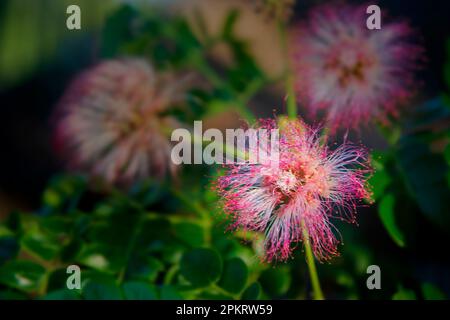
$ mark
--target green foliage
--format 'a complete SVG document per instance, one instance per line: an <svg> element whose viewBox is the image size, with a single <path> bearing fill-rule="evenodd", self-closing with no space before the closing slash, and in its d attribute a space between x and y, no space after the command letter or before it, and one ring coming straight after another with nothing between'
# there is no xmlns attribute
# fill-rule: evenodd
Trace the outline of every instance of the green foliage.
<svg viewBox="0 0 450 320"><path fill-rule="evenodd" d="M400 286L395 294L393 295L392 300L414 300L416 299L416 295L414 291L409 289L406 289Z"/></svg>
<svg viewBox="0 0 450 320"><path fill-rule="evenodd" d="M0 267L0 283L8 287L14 288L20 291L31 292L39 289L43 282L45 277L45 269L40 265L36 263L30 261L20 260L12 260L7 262Z"/></svg>
<svg viewBox="0 0 450 320"><path fill-rule="evenodd" d="M271 268L264 271L261 276L260 281L261 285L265 292L273 296L281 296L287 292L289 288L291 281L291 277L288 268L284 267L279 267L277 268Z"/></svg>
<svg viewBox="0 0 450 320"><path fill-rule="evenodd" d="M218 253L210 249L195 249L188 252L182 258L180 267L181 275L195 287L205 287L218 281L222 270L222 262Z"/></svg>
<svg viewBox="0 0 450 320"><path fill-rule="evenodd" d="M405 246L405 242L404 237L402 233L397 226L395 219L395 197L391 194L383 196L379 204L379 214L382 222L389 234L396 243L397 245L401 247Z"/></svg>
<svg viewBox="0 0 450 320"><path fill-rule="evenodd" d="M442 119L450 116L450 109L444 104L443 100L439 98L428 102L418 108L414 117L409 122L405 124L405 132L399 142L397 155L399 164L401 168L405 182L411 194L415 199L421 210L427 218L437 226L446 230L450 230L450 217L448 213L450 210L450 200L447 195L450 194L450 189L447 182L447 177L444 173L448 172L449 167L446 161L443 153L434 151L431 147L433 143L445 137L446 131L434 131L426 130Z"/></svg>
<svg viewBox="0 0 450 320"><path fill-rule="evenodd" d="M252 284L243 292L242 299L249 300L256 300L260 298L261 293L262 289L260 284L256 282Z"/></svg>
<svg viewBox="0 0 450 320"><path fill-rule="evenodd" d="M427 282L428 283L423 283L421 287L422 289L423 298L427 300L446 300L447 298L446 296L439 288L432 284Z"/></svg>
<svg viewBox="0 0 450 320"><path fill-rule="evenodd" d="M60 52L62 43L66 44L80 39L80 32L86 37L86 31L92 31L98 29L107 13L115 6L115 1L109 0L96 1L88 0L36 0L32 1L22 0L2 0L2 18L0 22L0 45L2 49L0 53L0 87L15 85L24 78L28 77L41 66L50 62ZM82 8L82 31L73 33L66 28L66 8L72 4L78 5Z"/></svg>
<svg viewBox="0 0 450 320"><path fill-rule="evenodd" d="M101 277L94 277L90 279L85 283L83 285L82 291L82 295L85 299L90 300L119 300L123 299L123 294L118 285L113 278L108 278L103 276ZM130 294L130 289L127 285L127 293Z"/></svg>
<svg viewBox="0 0 450 320"><path fill-rule="evenodd" d="M107 19L103 32L102 55L107 58L117 56L145 55L161 70L179 71L196 70L213 87L208 91L198 88L193 89L187 98L189 109L175 107L169 112L186 122L191 122L204 116L223 112L235 108L246 120L253 121L255 117L246 109L245 105L252 96L269 81L250 54L245 44L234 35L234 25L239 16L234 10L226 18L221 32L217 35L203 34L202 40L198 39L185 19L177 17L169 17L163 13L157 12L148 12L144 14L129 6L123 6ZM233 57L233 63L219 72L213 67L209 57L210 52L217 44L223 44L228 47Z"/></svg>
<svg viewBox="0 0 450 320"><path fill-rule="evenodd" d="M13 232L6 227L7 226L0 225L0 265L12 258L16 255L19 249L19 245Z"/></svg>
<svg viewBox="0 0 450 320"><path fill-rule="evenodd" d="M95 196L86 187L86 181L82 180L77 186L64 189L55 186L72 186L76 178L71 176L61 176L51 182L44 193L56 192L62 200L50 210L37 210L42 214L30 213L15 213L0 226L0 247L3 259L0 265L0 293L2 297L16 299L25 296L51 300L68 299L180 299L189 298L234 299L242 297L253 299L262 298L262 287L257 283L248 281L260 279L267 289L267 295L282 296L287 292L292 270L288 267L262 272L269 266L254 262L254 254L251 248L230 235L225 235L222 230L213 229L209 221L211 217L197 207L207 205L201 201L196 205L173 212L154 213L146 210L144 205L134 199L139 196L134 189L127 194L115 190L108 196L99 198L94 205L83 207L84 199ZM73 264L81 267L81 290L69 290L66 286L67 276L66 267ZM43 201L43 209L48 208L48 201ZM73 202L72 196L78 200L71 205L65 205ZM162 199L155 200L156 207ZM250 265L243 261L251 261Z"/></svg>
<svg viewBox="0 0 450 320"><path fill-rule="evenodd" d="M80 295L75 291L66 289L60 289L62 290L58 290L50 292L41 299L45 300L78 300L80 299Z"/></svg>
<svg viewBox="0 0 450 320"><path fill-rule="evenodd" d="M153 300L157 299L158 295L157 291L155 286L152 286L145 282L136 282L138 281L132 282L131 281L123 284L123 289L125 298L131 300Z"/></svg>
<svg viewBox="0 0 450 320"><path fill-rule="evenodd" d="M237 294L241 292L245 287L247 283L248 275L248 269L245 263L241 259L237 258L226 260L224 264L224 269L219 283L220 287L233 294Z"/></svg>
<svg viewBox="0 0 450 320"><path fill-rule="evenodd" d="M374 200L378 200L384 193L390 184L392 179L390 175L387 171L386 164L389 156L387 153L377 152L372 152L371 157L371 162L373 167L375 171L369 181L371 188L372 186L373 198Z"/></svg>

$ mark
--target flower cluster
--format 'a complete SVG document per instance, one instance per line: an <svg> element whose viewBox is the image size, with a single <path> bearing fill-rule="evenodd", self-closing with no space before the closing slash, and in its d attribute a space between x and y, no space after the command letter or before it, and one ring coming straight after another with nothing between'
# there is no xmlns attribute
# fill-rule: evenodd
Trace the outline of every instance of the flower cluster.
<svg viewBox="0 0 450 320"><path fill-rule="evenodd" d="M317 128L311 128L299 120L282 120L278 124L268 121L261 125L267 128L279 127L280 131L279 156L276 161L269 160L259 164L238 163L227 168L227 172L219 180L217 188L224 200L224 211L234 219L233 227L265 233L266 260L270 261L274 259L286 260L290 255L294 244L307 236L318 259L325 260L337 254L338 240L334 233L330 218L337 217L351 222L355 222L355 208L361 200L371 198L366 186L366 179L371 170L365 149L347 142L332 150L322 143Z"/></svg>

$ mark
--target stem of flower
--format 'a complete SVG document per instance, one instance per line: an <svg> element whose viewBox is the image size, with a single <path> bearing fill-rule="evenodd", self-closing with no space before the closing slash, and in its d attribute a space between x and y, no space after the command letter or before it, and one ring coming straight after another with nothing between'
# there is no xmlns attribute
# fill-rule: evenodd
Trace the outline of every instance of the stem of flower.
<svg viewBox="0 0 450 320"><path fill-rule="evenodd" d="M288 117L291 119L295 119L297 116L297 108L295 95L294 86L294 81L292 75L293 74L289 74L287 80L287 85L286 83L287 89L287 109Z"/></svg>
<svg viewBox="0 0 450 320"><path fill-rule="evenodd" d="M313 296L314 300L324 300L324 297L321 288L316 268L315 264L314 257L311 246L307 229L302 222L302 228L306 257L307 263L312 286L313 290Z"/></svg>
<svg viewBox="0 0 450 320"><path fill-rule="evenodd" d="M281 45L284 55L286 65L285 66L286 80L285 84L287 97L287 114L290 119L295 119L297 116L297 108L295 92L294 87L294 80L290 64L289 62L290 60L288 48L286 26L283 21L278 21L278 29L281 41Z"/></svg>

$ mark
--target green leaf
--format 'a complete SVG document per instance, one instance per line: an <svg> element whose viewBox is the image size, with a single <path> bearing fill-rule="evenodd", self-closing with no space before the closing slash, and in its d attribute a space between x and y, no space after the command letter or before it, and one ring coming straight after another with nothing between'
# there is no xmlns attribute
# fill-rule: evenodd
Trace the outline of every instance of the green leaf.
<svg viewBox="0 0 450 320"><path fill-rule="evenodd" d="M390 184L392 180L386 168L386 163L388 160L388 154L384 152L376 151L371 152L371 163L374 169L374 174L369 178L369 183L372 188L373 195L373 199L376 200L380 198L384 193L386 189Z"/></svg>
<svg viewBox="0 0 450 320"><path fill-rule="evenodd" d="M170 285L165 285L161 287L160 292L160 299L163 300L179 300L183 299L183 297L181 293L179 293L175 287Z"/></svg>
<svg viewBox="0 0 450 320"><path fill-rule="evenodd" d="M122 260L116 262L112 262L112 258L117 258L117 252L112 248L99 244L92 243L84 246L77 261L81 263L81 264L92 268L99 271L106 272L112 272L119 271L121 267Z"/></svg>
<svg viewBox="0 0 450 320"><path fill-rule="evenodd" d="M405 133L399 141L396 155L407 186L410 193L415 199L424 216L438 227L446 231L450 231L450 199L448 195L450 191L445 173L448 171L448 165L442 153L433 151L430 146L439 141L445 136L445 131L439 131L438 128L442 127L445 123L445 119L450 117L450 108L444 104L443 99L436 98L416 108L415 115L404 126Z"/></svg>
<svg viewBox="0 0 450 320"><path fill-rule="evenodd" d="M181 61L189 59L189 55L197 54L199 47L200 49L200 44L196 37L192 31L188 22L184 19L176 19L173 23L175 32L173 33L175 45L178 47L176 56L174 57L175 63L177 59Z"/></svg>
<svg viewBox="0 0 450 320"><path fill-rule="evenodd" d="M44 192L42 198L43 207L42 212L45 215L69 211L74 210L80 197L86 189L87 183L85 178L79 176L61 175L53 178L47 188Z"/></svg>
<svg viewBox="0 0 450 320"><path fill-rule="evenodd" d="M130 263L127 269L127 278L133 279L137 279L151 282L155 281L159 274L159 273L163 271L165 267L163 263L157 259L146 254L143 254L143 256L139 256L134 258Z"/></svg>
<svg viewBox="0 0 450 320"><path fill-rule="evenodd" d="M13 235L12 233L7 234L6 232L2 232L2 228L4 228L4 230L8 230L2 226L0 226L0 265L1 265L12 258L17 254L19 249L19 245L16 239Z"/></svg>
<svg viewBox="0 0 450 320"><path fill-rule="evenodd" d="M235 24L239 17L239 11L236 10L232 10L227 16L222 29L222 37L225 39L232 39L233 37L234 32L233 32Z"/></svg>
<svg viewBox="0 0 450 320"><path fill-rule="evenodd" d="M225 261L222 276L219 282L219 286L231 293L235 294L239 293L243 290L246 285L248 276L248 269L245 263L241 259L237 258L234 258L229 260Z"/></svg>
<svg viewBox="0 0 450 320"><path fill-rule="evenodd" d="M421 287L422 289L423 298L426 300L446 300L447 298L445 294L443 293L441 289L430 283L423 283Z"/></svg>
<svg viewBox="0 0 450 320"><path fill-rule="evenodd" d="M41 299L43 300L80 300L80 296L77 290L61 289L62 290L58 290L50 292Z"/></svg>
<svg viewBox="0 0 450 320"><path fill-rule="evenodd" d="M222 262L220 257L216 251L209 249L199 248L201 249L195 249L188 252L182 257L180 269L181 275L195 287L205 287L219 280L222 270Z"/></svg>
<svg viewBox="0 0 450 320"><path fill-rule="evenodd" d="M186 222L182 222L174 224L175 236L182 241L187 244L193 247L199 247L203 245L205 237L204 229L199 225L194 223Z"/></svg>
<svg viewBox="0 0 450 320"><path fill-rule="evenodd" d="M138 221L138 215L134 212L130 210L122 213L117 213L100 221L95 224L92 224L88 231L88 237L90 241L88 244L84 245L80 253L79 258L80 263L89 266L98 270L112 273L122 270L126 257L125 253L136 229ZM137 241L134 247L135 251L142 249L142 243Z"/></svg>
<svg viewBox="0 0 450 320"><path fill-rule="evenodd" d="M282 295L286 293L290 286L291 281L291 277L288 266L283 266L281 267L268 269L263 272L259 280L265 292L273 297L277 297Z"/></svg>
<svg viewBox="0 0 450 320"><path fill-rule="evenodd" d="M36 230L26 234L21 240L21 244L28 252L33 254L45 260L50 260L56 257L60 249L59 244L55 241L51 241L51 239L42 233Z"/></svg>
<svg viewBox="0 0 450 320"><path fill-rule="evenodd" d="M167 244L173 241L173 229L171 223L167 219L160 218L156 219L152 219L144 221L141 228L142 232L141 238L141 242L146 245L151 244L149 243L155 242Z"/></svg>
<svg viewBox="0 0 450 320"><path fill-rule="evenodd" d="M28 292L36 290L40 287L43 280L45 276L46 270L40 265L30 261L18 260L14 261L10 261L6 263L0 267L0 283L9 287L15 288L20 290Z"/></svg>
<svg viewBox="0 0 450 320"><path fill-rule="evenodd" d="M244 292L242 295L242 299L245 300L258 300L261 294L261 286L258 282L254 282L256 283L251 284Z"/></svg>
<svg viewBox="0 0 450 320"><path fill-rule="evenodd" d="M450 165L450 145L449 143L446 147L445 152L444 150L444 155L448 165Z"/></svg>
<svg viewBox="0 0 450 320"><path fill-rule="evenodd" d="M230 295L222 293L204 292L197 298L201 299L210 300L231 300L234 298Z"/></svg>
<svg viewBox="0 0 450 320"><path fill-rule="evenodd" d="M22 225L22 232L23 234L20 243L23 249L33 256L46 260L54 259L62 250L64 245L66 245L70 240L73 223L72 219L64 216L58 216L54 215L46 217L31 215L21 215Z"/></svg>
<svg viewBox="0 0 450 320"><path fill-rule="evenodd" d="M391 178L387 172L383 170L378 170L380 171L375 171L369 181L370 186L372 186L373 198L374 200L378 200L384 193L386 189L389 185L391 181Z"/></svg>
<svg viewBox="0 0 450 320"><path fill-rule="evenodd" d="M70 242L62 248L60 255L60 258L62 262L69 262L74 261L80 252L83 244L82 240L78 239L77 239Z"/></svg>
<svg viewBox="0 0 450 320"><path fill-rule="evenodd" d="M142 182L134 184L130 191L129 195L136 201L144 207L149 206L155 203L160 198L161 194L161 186L155 181L151 180L147 180Z"/></svg>
<svg viewBox="0 0 450 320"><path fill-rule="evenodd" d="M27 296L23 294L16 291L11 290L8 290L4 291L0 291L0 301L3 300L27 300L28 298Z"/></svg>
<svg viewBox="0 0 450 320"><path fill-rule="evenodd" d="M398 289L398 291L392 296L392 300L416 300L417 297L416 296L415 292L412 290L406 289L400 286Z"/></svg>
<svg viewBox="0 0 450 320"><path fill-rule="evenodd" d="M390 236L398 246L403 247L405 246L405 242L403 234L397 226L395 219L395 197L391 194L387 194L382 198L380 204L379 202L378 210L380 218L385 228L388 232Z"/></svg>
<svg viewBox="0 0 450 320"><path fill-rule="evenodd" d="M47 288L46 286L47 292L59 291L63 288L64 290L67 286L67 280L70 275L67 272L67 267L62 267L51 272L49 276L48 275Z"/></svg>
<svg viewBox="0 0 450 320"><path fill-rule="evenodd" d="M125 282L122 287L125 295L125 299L132 300L153 300L157 299L157 291L155 287L143 282L133 281Z"/></svg>
<svg viewBox="0 0 450 320"><path fill-rule="evenodd" d="M84 299L91 300L120 300L123 298L122 293L119 287L118 287L113 279L89 279L82 287L82 295Z"/></svg>
<svg viewBox="0 0 450 320"><path fill-rule="evenodd" d="M376 171L381 171L385 170L385 164L388 158L388 153L376 150L371 152L370 160L373 167Z"/></svg>
<svg viewBox="0 0 450 320"><path fill-rule="evenodd" d="M121 53L124 44L130 41L133 37L132 27L137 25L136 21L138 20L139 14L133 7L126 5L123 6L107 18L102 35L103 42L102 43L102 56L106 58L113 57Z"/></svg>

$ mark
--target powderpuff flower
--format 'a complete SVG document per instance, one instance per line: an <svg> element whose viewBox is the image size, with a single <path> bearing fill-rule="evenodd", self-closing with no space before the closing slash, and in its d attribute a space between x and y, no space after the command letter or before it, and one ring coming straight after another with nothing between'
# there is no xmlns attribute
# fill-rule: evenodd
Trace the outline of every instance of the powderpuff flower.
<svg viewBox="0 0 450 320"><path fill-rule="evenodd" d="M179 126L174 117L163 115L171 105L182 101L184 94L182 80L174 80L169 74L158 74L147 60L134 58L105 61L86 71L76 78L63 97L57 110L55 118L57 122L55 138L56 147L67 161L70 168L104 180L112 184L127 185L151 177L162 178L168 173L175 174L176 168L170 159L171 143L167 137L167 131Z"/></svg>
<svg viewBox="0 0 450 320"><path fill-rule="evenodd" d="M417 67L423 51L421 47L409 41L414 34L408 23L382 21L381 30L369 30L366 25L366 10L368 6L328 5L317 6L310 12L309 19L299 26L298 32L293 32L293 64L295 68L296 85L299 101L315 116L320 111L324 111L331 129L346 128L356 128L375 119L383 123L388 122L389 116L398 116L398 106L411 98L414 86L413 72Z"/></svg>
<svg viewBox="0 0 450 320"><path fill-rule="evenodd" d="M265 233L265 259L270 261L274 259L287 260L298 241L305 241L307 236L318 260L326 260L338 254L337 247L339 241L330 219L334 217L351 222L355 222L355 213L357 205L364 199L370 199L370 193L367 189L366 181L371 170L366 151L361 147L347 142L332 150L322 143L317 129L308 126L300 120L282 120L278 125L271 121L260 124L264 128L279 128L279 155L275 157L265 157L266 160L256 164L246 162L236 163L227 167L224 175L220 177L217 183L217 190L223 201L224 212L234 221L231 227Z"/></svg>

